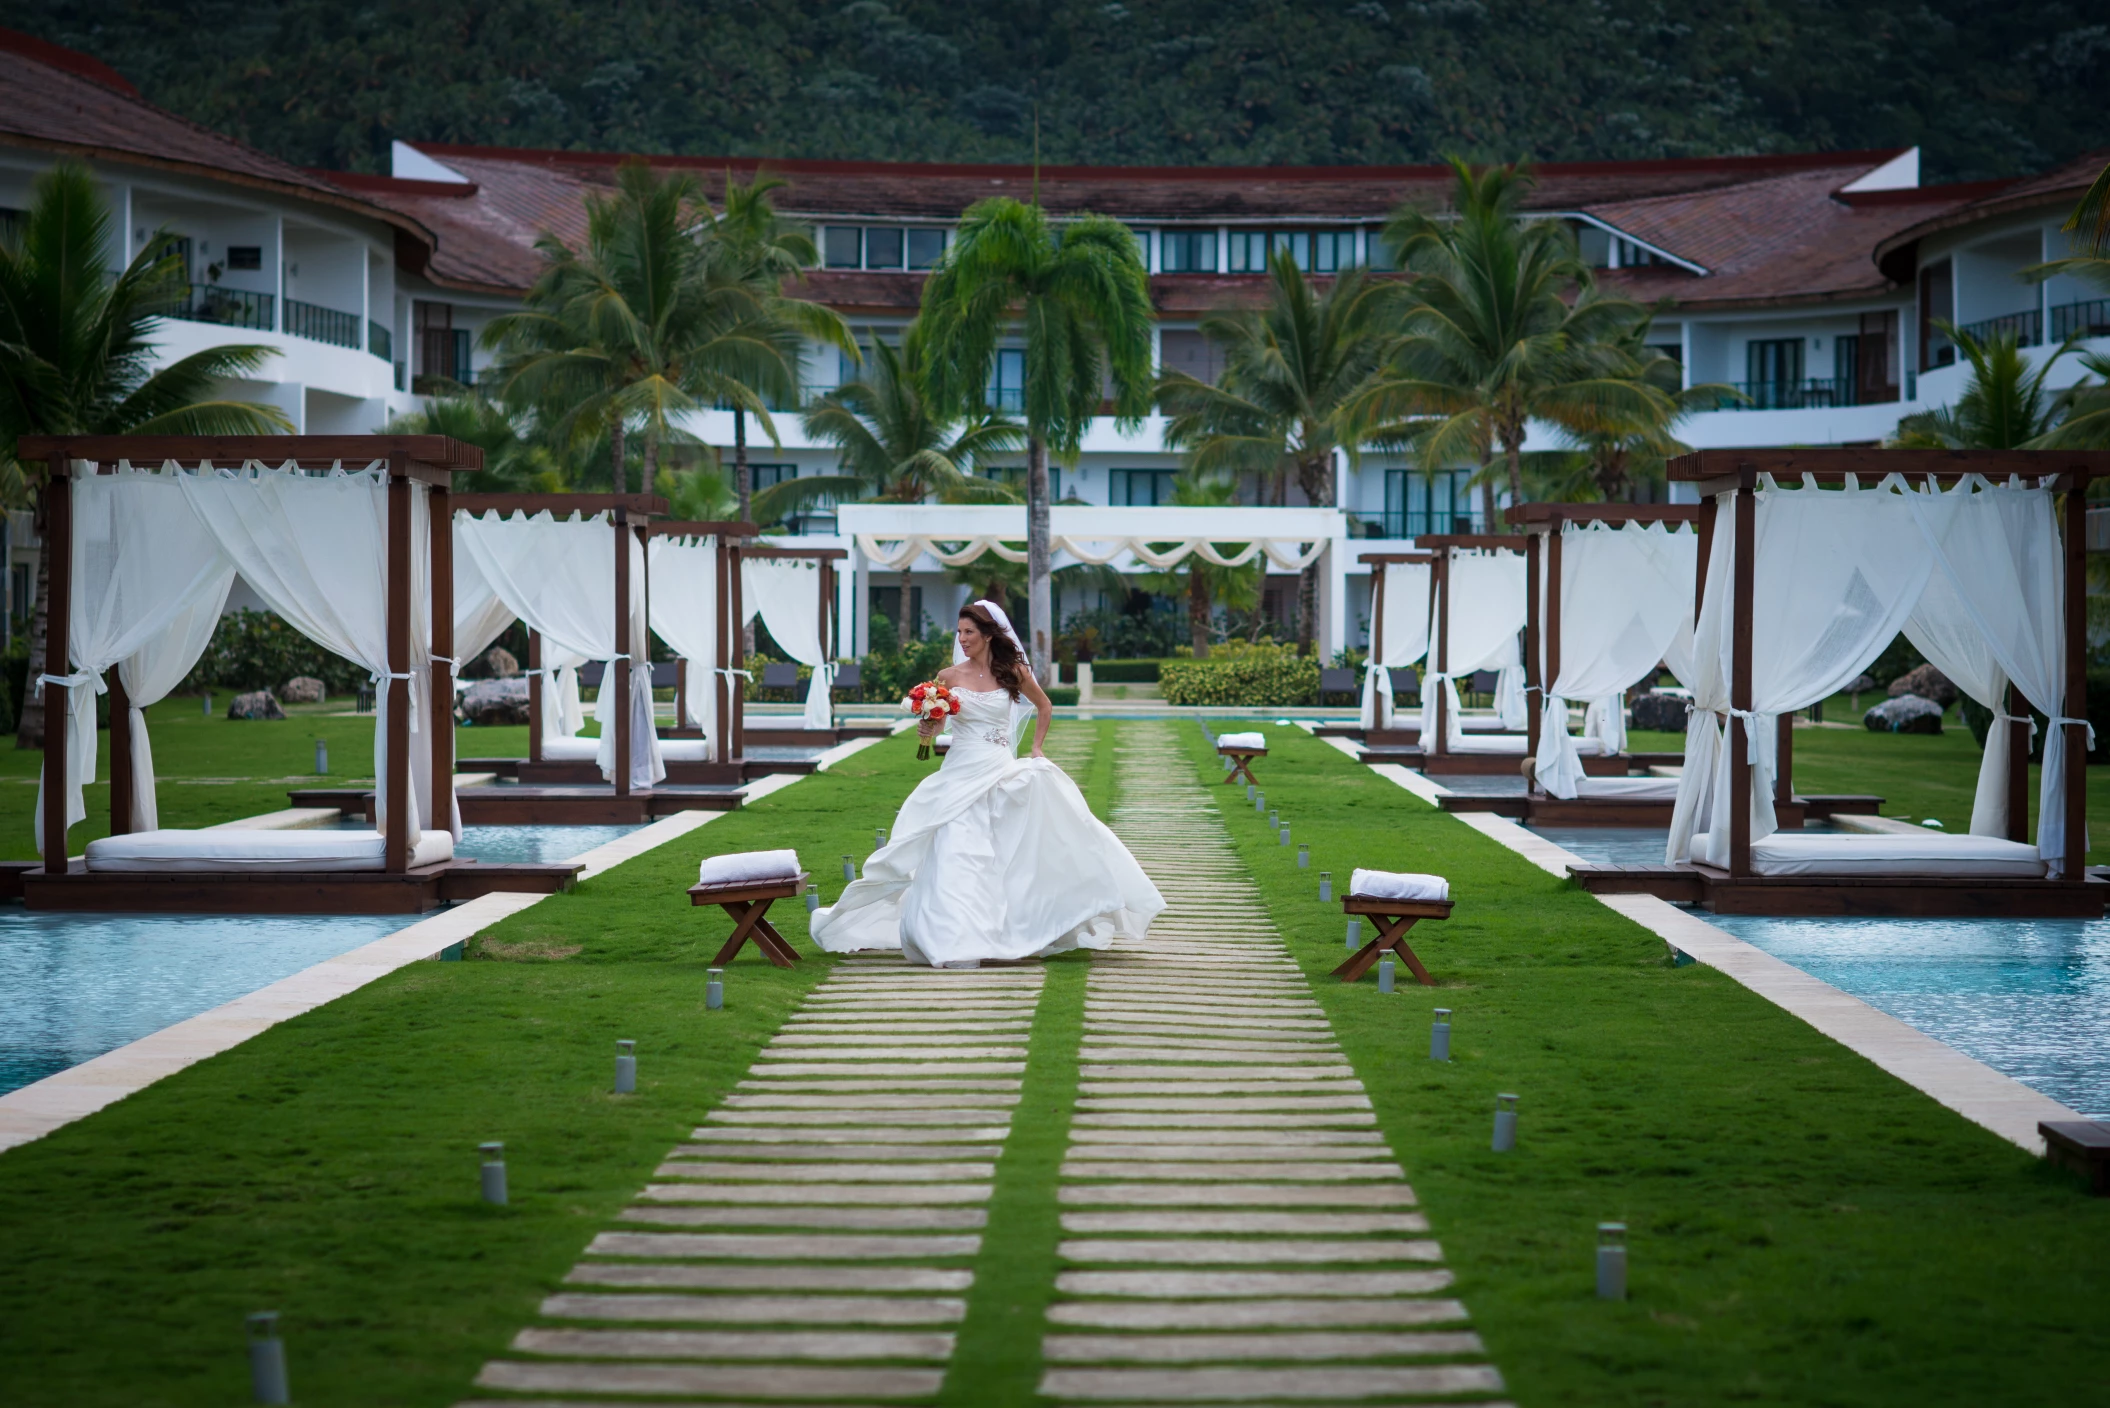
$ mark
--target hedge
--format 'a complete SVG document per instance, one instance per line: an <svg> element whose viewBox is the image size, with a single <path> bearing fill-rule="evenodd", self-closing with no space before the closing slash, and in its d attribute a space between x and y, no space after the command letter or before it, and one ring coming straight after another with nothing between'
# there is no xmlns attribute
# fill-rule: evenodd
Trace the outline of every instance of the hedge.
<svg viewBox="0 0 2110 1408"><path fill-rule="evenodd" d="M329 695L348 696L370 677L367 669L322 648L270 612L242 610L222 617L202 657L175 693L196 694L212 686L247 691L262 689L278 691L292 678L304 676L322 680Z"/></svg>
<svg viewBox="0 0 2110 1408"><path fill-rule="evenodd" d="M1154 683L1160 681L1162 661L1155 659L1103 659L1092 662L1094 684L1137 683Z"/></svg>
<svg viewBox="0 0 2110 1408"><path fill-rule="evenodd" d="M1297 655L1293 647L1269 644L1255 645L1232 644L1216 648L1208 660L1179 659L1163 662L1159 676L1162 697L1168 704L1222 707L1271 707L1314 704L1318 698L1319 666L1316 659Z"/></svg>

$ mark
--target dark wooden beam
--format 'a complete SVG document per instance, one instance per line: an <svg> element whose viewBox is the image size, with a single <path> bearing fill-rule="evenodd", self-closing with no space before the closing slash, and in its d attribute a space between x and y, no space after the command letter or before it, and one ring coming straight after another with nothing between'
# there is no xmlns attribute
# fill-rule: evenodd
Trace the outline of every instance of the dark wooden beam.
<svg viewBox="0 0 2110 1408"><path fill-rule="evenodd" d="M136 782L130 747L132 731L129 697L123 685L121 665L113 665L108 672L110 720L109 736L110 758L110 835L123 835L132 833Z"/></svg>
<svg viewBox="0 0 2110 1408"><path fill-rule="evenodd" d="M848 555L847 550L834 548L802 548L761 545L751 545L743 548L744 556L760 559L809 559L822 561L845 560Z"/></svg>
<svg viewBox="0 0 2110 1408"><path fill-rule="evenodd" d="M1737 492L1734 528L1734 577L1731 694L1731 709L1750 711L1753 697L1753 640L1755 556L1755 489L1746 486ZM1747 721L1732 714L1729 729L1731 751L1729 811L1730 839L1730 875L1741 879L1752 875L1750 853L1751 768L1753 737Z"/></svg>
<svg viewBox="0 0 2110 1408"><path fill-rule="evenodd" d="M2065 685L2066 697L2062 713L2072 720L2088 719L2086 670L2087 662L2086 484L2077 476L2068 483L2064 499L2065 518L2064 551L2065 595L2064 609ZM2067 745L2065 759L2065 852L2061 874L2069 882L2086 877L2086 806L2088 729L2084 721L2065 724Z"/></svg>
<svg viewBox="0 0 2110 1408"><path fill-rule="evenodd" d="M398 466L392 462L387 488L386 641L388 679L384 683L388 704L386 732L387 774L379 780L385 802L384 870L397 874L406 871L416 838L410 835L408 805L411 795L408 751L410 702L409 693L410 652L412 527L411 478L394 472Z"/></svg>
<svg viewBox="0 0 2110 1408"><path fill-rule="evenodd" d="M630 796L632 755L630 682L631 664L631 574L630 553L631 533L626 510L620 505L613 507L614 547L614 670L604 673L602 688L615 690L613 706L615 793L619 798Z"/></svg>
<svg viewBox="0 0 2110 1408"><path fill-rule="evenodd" d="M1526 550L1527 617L1525 631L1524 665L1527 697L1527 738L1526 755L1535 758L1542 733L1545 691L1554 675L1552 665L1548 665L1542 679L1541 664L1542 623L1540 617L1542 534L1529 534ZM1557 525L1552 533L1542 536L1557 544L1560 536Z"/></svg>
<svg viewBox="0 0 2110 1408"><path fill-rule="evenodd" d="M1698 521L1699 504L1550 503L1533 502L1504 509L1505 521L1513 524L1536 525L1564 522L1595 522L1684 523Z"/></svg>
<svg viewBox="0 0 2110 1408"><path fill-rule="evenodd" d="M1448 672L1448 555L1442 555L1432 564L1432 587L1434 592L1436 631L1436 675ZM1421 739L1424 754L1441 758L1447 751L1447 692L1438 681L1424 680L1424 690L1434 686L1434 739Z"/></svg>
<svg viewBox="0 0 2110 1408"><path fill-rule="evenodd" d="M668 511L666 499L650 494L550 493L462 493L454 495L453 508L476 515L491 512L503 514L548 512L560 516L576 512L584 516L618 510L642 516L660 515Z"/></svg>
<svg viewBox="0 0 2110 1408"><path fill-rule="evenodd" d="M758 535L761 529L754 523L742 521L682 520L664 520L647 525L646 532L654 536L696 536L751 537Z"/></svg>
<svg viewBox="0 0 2110 1408"><path fill-rule="evenodd" d="M2031 732L2027 702L2011 683L2006 690L2005 712L2014 720L2007 724L2009 751L2009 775L2007 789L2007 839L2025 843L2029 840L2030 822L2028 805Z"/></svg>
<svg viewBox="0 0 2110 1408"><path fill-rule="evenodd" d="M401 466L393 471L429 481L434 474L481 471L485 462L481 448L441 435L269 435L261 436L71 435L20 437L18 457L48 459L57 456L104 465L120 460L160 462L234 464L254 460L276 467L291 462L306 468L325 468L341 461L355 469L380 460Z"/></svg>
<svg viewBox="0 0 2110 1408"><path fill-rule="evenodd" d="M1975 473L1997 480L2014 474L2026 477L2072 474L2084 480L2110 476L2110 451L1968 450L1887 448L1787 447L1783 448L1705 449L1678 456L1669 461L1668 476L1672 482L1705 482L1748 470L1754 474L1770 474L1783 481L1811 474L1821 481L1832 481L1854 473L1870 484L1891 472L1913 477L1952 477Z"/></svg>
<svg viewBox="0 0 2110 1408"><path fill-rule="evenodd" d="M428 486L428 626L432 656L429 673L429 725L431 732L431 829L449 829L453 815L454 733L453 709L455 666L447 662L454 655L454 563L450 490L443 485Z"/></svg>
<svg viewBox="0 0 2110 1408"><path fill-rule="evenodd" d="M543 642L539 632L529 628L527 646L529 722L528 758L534 762L540 762L542 757L542 740L545 723L545 711L550 705L546 678L542 673L544 654Z"/></svg>
<svg viewBox="0 0 2110 1408"><path fill-rule="evenodd" d="M45 675L61 676L71 673L69 631L72 588L72 483L66 472L66 455L60 450L49 451L50 475L46 488L43 551L47 559L47 640L41 668ZM43 823L45 871L54 874L64 874L68 867L66 794L67 760L66 722L70 691L65 685L41 684L44 711Z"/></svg>
<svg viewBox="0 0 2110 1408"><path fill-rule="evenodd" d="M1417 545L1435 551L1478 550L1498 550L1523 551L1525 544L1523 537L1513 534L1498 535L1482 534L1452 534L1448 535L1423 535L1416 539Z"/></svg>
<svg viewBox="0 0 2110 1408"><path fill-rule="evenodd" d="M1413 563L1426 564L1434 561L1436 555L1431 552L1410 552L1408 553L1365 553L1358 556L1357 561L1375 566L1394 564Z"/></svg>

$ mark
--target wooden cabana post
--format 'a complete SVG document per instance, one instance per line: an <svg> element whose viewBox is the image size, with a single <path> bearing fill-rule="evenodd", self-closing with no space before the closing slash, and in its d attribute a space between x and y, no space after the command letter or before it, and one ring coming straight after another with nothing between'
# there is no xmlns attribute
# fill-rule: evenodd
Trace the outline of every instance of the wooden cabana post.
<svg viewBox="0 0 2110 1408"><path fill-rule="evenodd" d="M410 767L409 763L412 510L410 480L402 475L403 459L400 453L390 453L387 493L386 640L388 678L385 682L388 702L386 778L381 780L384 813L384 870L395 874L407 870L414 841L409 826Z"/></svg>
<svg viewBox="0 0 2110 1408"><path fill-rule="evenodd" d="M2065 714L2068 718L2066 751L2065 844L2061 873L2070 880L2084 876L2086 865L2086 772L2088 739L2087 710L2086 551L2086 490L2090 475L2084 468L2062 476L2064 495L2064 576Z"/></svg>
<svg viewBox="0 0 2110 1408"><path fill-rule="evenodd" d="M604 673L603 688L614 688L614 786L616 797L628 797L631 792L631 761L632 753L630 683L631 621L631 590L630 533L625 507L618 503L610 513L614 532L614 659Z"/></svg>
<svg viewBox="0 0 2110 1408"><path fill-rule="evenodd" d="M1526 535L1526 577L1527 611L1524 654L1524 666L1527 701L1526 755L1536 757L1542 732L1545 690L1551 679L1558 677L1557 644L1552 647L1553 655L1542 674L1540 663L1542 625L1537 607L1541 594L1541 567L1550 572L1554 586L1548 590L1556 592L1560 573L1559 522L1555 518L1551 531L1551 564L1542 564L1541 537L1535 533ZM1555 632L1553 640L1557 642L1557 606L1548 600Z"/></svg>
<svg viewBox="0 0 2110 1408"><path fill-rule="evenodd" d="M540 633L530 628L527 633L528 700L529 725L528 755L530 763L542 762L542 736L545 723L546 693L543 661L544 649Z"/></svg>
<svg viewBox="0 0 2110 1408"><path fill-rule="evenodd" d="M69 457L61 450L49 455L43 551L47 558L47 639L42 669L46 677L70 674L70 604L72 592L72 486ZM44 764L43 813L44 867L47 873L62 874L68 869L66 794L64 781L68 764L65 719L69 701L68 687L46 681L41 688L44 712Z"/></svg>
<svg viewBox="0 0 2110 1408"><path fill-rule="evenodd" d="M454 682L459 663L454 660L454 561L450 486L435 484L428 486L428 518L429 556L428 578L430 647L432 658L430 671L431 783L432 827L449 830L454 810L454 770L455 748L453 709Z"/></svg>

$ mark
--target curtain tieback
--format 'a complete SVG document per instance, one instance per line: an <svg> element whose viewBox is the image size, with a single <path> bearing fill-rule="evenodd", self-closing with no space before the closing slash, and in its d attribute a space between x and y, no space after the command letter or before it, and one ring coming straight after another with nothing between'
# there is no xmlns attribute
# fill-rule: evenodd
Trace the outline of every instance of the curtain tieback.
<svg viewBox="0 0 2110 1408"><path fill-rule="evenodd" d="M454 668L460 668L460 661L456 658L433 653L428 658L431 662L438 664L442 663Z"/></svg>
<svg viewBox="0 0 2110 1408"><path fill-rule="evenodd" d="M714 669L713 673L724 676L737 676L750 681L754 678L752 671L743 668L741 669L719 667Z"/></svg>
<svg viewBox="0 0 2110 1408"><path fill-rule="evenodd" d="M1993 721L2008 723L2025 722L2029 725L2031 738L2035 738L2039 731L2039 725L2034 715L2015 716L1999 710L1993 710Z"/></svg>
<svg viewBox="0 0 2110 1408"><path fill-rule="evenodd" d="M2087 745L2091 750L2095 747L2096 741L2095 731L2091 721L2086 719L2067 716L2053 716L2049 722L2053 725L2070 725L2082 727L2086 730Z"/></svg>
<svg viewBox="0 0 2110 1408"><path fill-rule="evenodd" d="M107 693L108 686L103 677L97 672L82 670L65 675L38 674L37 683L44 685L52 685L69 689L85 684L93 684L96 695Z"/></svg>

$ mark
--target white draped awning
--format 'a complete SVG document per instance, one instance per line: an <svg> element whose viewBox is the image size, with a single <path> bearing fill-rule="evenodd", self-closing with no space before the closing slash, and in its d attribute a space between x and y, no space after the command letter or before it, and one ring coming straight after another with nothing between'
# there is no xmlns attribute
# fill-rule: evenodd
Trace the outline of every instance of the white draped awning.
<svg viewBox="0 0 2110 1408"><path fill-rule="evenodd" d="M1179 506L1145 508L1057 504L1050 509L1051 547L1059 559L1094 565L1132 563L1163 571L1194 555L1216 566L1241 567L1262 557L1278 572L1299 572L1321 558L1332 540L1347 538L1347 517L1337 509ZM991 553L1014 564L1026 561L1026 511L1022 505L859 505L841 505L838 524L866 560L886 570L906 570L924 556L946 567L965 565Z"/></svg>

